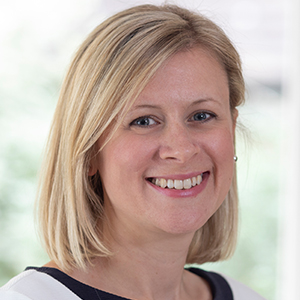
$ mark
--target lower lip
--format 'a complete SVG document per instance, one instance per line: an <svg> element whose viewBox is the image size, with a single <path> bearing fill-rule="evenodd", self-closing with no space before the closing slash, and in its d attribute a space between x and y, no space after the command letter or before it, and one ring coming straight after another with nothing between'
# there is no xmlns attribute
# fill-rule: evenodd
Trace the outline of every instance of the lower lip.
<svg viewBox="0 0 300 300"><path fill-rule="evenodd" d="M155 189L159 192L169 197L175 198L188 197L194 197L196 196L204 190L207 184L209 176L209 172L205 172L202 176L202 181L200 185L196 185L196 186L189 189L184 190L186 189L181 190L164 188L159 187L152 183L148 181L147 182Z"/></svg>

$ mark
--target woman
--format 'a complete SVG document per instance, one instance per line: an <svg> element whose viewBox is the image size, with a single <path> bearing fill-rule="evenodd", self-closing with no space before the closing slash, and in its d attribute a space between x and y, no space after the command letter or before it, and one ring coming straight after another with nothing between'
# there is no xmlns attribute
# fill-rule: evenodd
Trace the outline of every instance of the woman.
<svg viewBox="0 0 300 300"><path fill-rule="evenodd" d="M52 125L40 183L38 209L42 237L51 261L42 268L29 268L2 288L0 292L1 299L202 299L228 300L233 299L262 299L259 295L231 279L196 268L184 268L186 264L216 261L228 258L234 250L237 230L237 201L234 146L234 133L238 113L236 108L244 101L244 85L239 56L224 32L208 19L176 6L163 6L143 5L121 12L110 18L93 31L77 52L64 82Z"/></svg>

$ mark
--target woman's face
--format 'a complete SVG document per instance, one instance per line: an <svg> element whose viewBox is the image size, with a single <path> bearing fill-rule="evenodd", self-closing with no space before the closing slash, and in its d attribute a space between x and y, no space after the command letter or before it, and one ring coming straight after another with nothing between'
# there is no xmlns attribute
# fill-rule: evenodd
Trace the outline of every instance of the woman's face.
<svg viewBox="0 0 300 300"><path fill-rule="evenodd" d="M234 168L234 134L237 112L231 113L229 102L229 91L226 73L215 58L200 48L195 48L189 51L180 52L168 60L158 71L139 96L113 137L95 159L92 163L91 174L99 170L103 186L105 211L113 226L123 232L142 232L192 233L202 226L214 214L225 198L231 184ZM99 149L102 142L101 138L98 142Z"/></svg>

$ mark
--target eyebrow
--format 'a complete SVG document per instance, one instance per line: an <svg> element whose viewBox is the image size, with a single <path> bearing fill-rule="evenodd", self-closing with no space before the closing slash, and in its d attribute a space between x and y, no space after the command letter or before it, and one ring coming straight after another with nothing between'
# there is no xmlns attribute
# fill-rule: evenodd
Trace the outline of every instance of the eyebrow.
<svg viewBox="0 0 300 300"><path fill-rule="evenodd" d="M141 105L133 106L132 108L133 110L143 108L154 108L158 109L161 107L157 105L143 104Z"/></svg>
<svg viewBox="0 0 300 300"><path fill-rule="evenodd" d="M213 98L208 97L208 98L199 99L192 102L189 106L193 106L198 104L206 102L210 102L211 101L216 103L220 105L221 105L221 103ZM132 109L133 110L145 108L159 109L162 107L158 105L144 104L140 104L142 105L133 106Z"/></svg>
<svg viewBox="0 0 300 300"><path fill-rule="evenodd" d="M221 103L221 102L216 100L216 99L209 97L207 98L205 98L197 100L191 103L190 106L196 105L200 103L207 102L214 102L220 105Z"/></svg>

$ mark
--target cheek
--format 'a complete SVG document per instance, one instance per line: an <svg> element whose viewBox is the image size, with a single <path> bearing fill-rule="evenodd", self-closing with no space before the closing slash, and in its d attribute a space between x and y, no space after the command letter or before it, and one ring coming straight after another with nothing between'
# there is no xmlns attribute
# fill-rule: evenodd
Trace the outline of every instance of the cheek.
<svg viewBox="0 0 300 300"><path fill-rule="evenodd" d="M232 132L232 131L227 128L226 128L216 131L215 133L207 142L207 144L215 159L221 163L223 162L224 164L233 162L234 152L234 138Z"/></svg>
<svg viewBox="0 0 300 300"><path fill-rule="evenodd" d="M139 201L132 201L135 199L141 199L145 185L144 178L147 171L152 160L152 154L156 152L146 141L141 142L133 138L128 139L121 137L108 143L99 155L98 158L98 168L101 178L104 191L104 202L112 204L106 206L108 216L111 210L107 207L113 207L114 213L120 212L137 211L140 213L144 210L144 204L139 206Z"/></svg>
<svg viewBox="0 0 300 300"><path fill-rule="evenodd" d="M116 180L115 184L122 184L132 180L138 176L142 179L143 170L145 170L154 153L155 153L154 144L145 139L141 139L140 137L129 137L124 134L123 136L110 141L99 155L99 171L105 185L107 180Z"/></svg>
<svg viewBox="0 0 300 300"><path fill-rule="evenodd" d="M217 182L219 182L221 187L226 195L228 191L233 177L234 167L234 160L233 158L235 153L234 145L233 136L231 132L227 130L220 131L220 133L216 140L217 141L213 144L214 158L214 164L216 172Z"/></svg>
<svg viewBox="0 0 300 300"><path fill-rule="evenodd" d="M215 178L215 184L224 190L229 189L233 175L234 169L234 160L233 158L235 153L234 146L233 135L231 131L225 128L217 131L212 135L206 137L205 142L203 142L203 147L206 153L209 157L211 161L213 169L213 174Z"/></svg>

